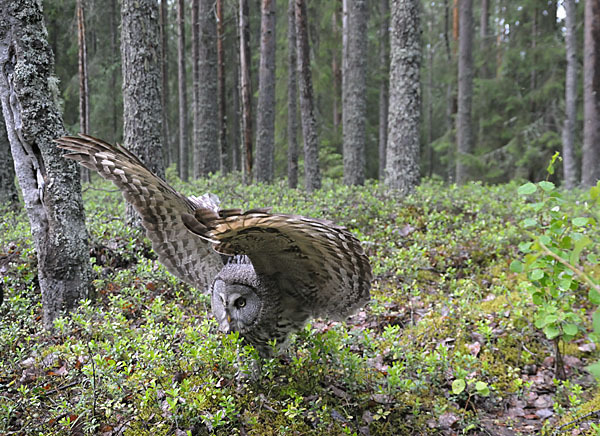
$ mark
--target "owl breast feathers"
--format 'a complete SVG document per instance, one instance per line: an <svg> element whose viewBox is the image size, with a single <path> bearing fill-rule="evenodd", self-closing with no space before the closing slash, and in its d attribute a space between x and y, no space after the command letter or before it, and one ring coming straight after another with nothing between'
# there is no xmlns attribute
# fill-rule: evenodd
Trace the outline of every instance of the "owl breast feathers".
<svg viewBox="0 0 600 436"><path fill-rule="evenodd" d="M64 156L75 160L114 183L137 211L160 262L174 275L193 286L211 293L213 312L222 331L237 331L264 356L269 354L269 342L275 340L277 344L284 344L289 333L299 330L312 316L343 320L368 301L372 275L369 261L359 242L348 230L329 221L294 215L268 213L267 209L242 210L238 209L219 209L216 197L209 194L199 197L184 197L153 173L135 156L122 146L114 146L93 137L82 135L78 137L62 137L55 142L70 152Z"/></svg>

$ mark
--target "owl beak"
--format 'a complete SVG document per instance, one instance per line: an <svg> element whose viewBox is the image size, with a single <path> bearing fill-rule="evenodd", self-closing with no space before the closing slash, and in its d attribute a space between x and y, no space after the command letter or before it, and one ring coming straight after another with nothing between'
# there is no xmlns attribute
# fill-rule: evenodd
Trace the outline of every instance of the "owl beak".
<svg viewBox="0 0 600 436"><path fill-rule="evenodd" d="M228 323L231 323L231 317L228 313L226 318Z"/></svg>

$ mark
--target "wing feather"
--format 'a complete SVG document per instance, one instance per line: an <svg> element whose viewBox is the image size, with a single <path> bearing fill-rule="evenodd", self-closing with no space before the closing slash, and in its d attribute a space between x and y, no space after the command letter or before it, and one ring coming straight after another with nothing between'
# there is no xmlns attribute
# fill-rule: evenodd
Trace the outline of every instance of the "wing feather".
<svg viewBox="0 0 600 436"><path fill-rule="evenodd" d="M217 216L218 203L216 197L210 195L186 198L149 170L136 156L120 145L112 145L87 135L81 135L77 137L69 136L55 140L59 147L69 151L65 157L78 161L84 166L99 173L104 178L113 182L121 191L125 199L131 203L140 216L147 235L160 261L171 273L195 287L204 290L209 287L214 277L222 267L222 261L209 242L190 233L182 220L182 215L202 211L209 216Z"/></svg>
<svg viewBox="0 0 600 436"><path fill-rule="evenodd" d="M257 273L268 275L278 282L280 287L288 290L307 304L314 316L326 316L332 318L343 319L368 301L372 274L369 261L359 242L346 228L335 225L329 221L309 218L295 215L271 214L263 210L240 213L227 212L215 217L200 213L186 215L184 222L191 231L208 240L215 241L215 249L221 253L231 255L248 255Z"/></svg>

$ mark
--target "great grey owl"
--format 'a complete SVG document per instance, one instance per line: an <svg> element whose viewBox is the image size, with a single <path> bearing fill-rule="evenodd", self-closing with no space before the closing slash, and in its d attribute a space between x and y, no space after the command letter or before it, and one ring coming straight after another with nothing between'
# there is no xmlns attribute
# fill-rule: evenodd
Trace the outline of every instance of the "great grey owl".
<svg viewBox="0 0 600 436"><path fill-rule="evenodd" d="M270 355L272 339L281 346L291 332L299 330L311 318L319 316L341 321L368 301L372 275L369 261L358 240L346 229L324 220L292 215L269 213L267 209L254 209L243 212L239 209L219 209L217 196L208 194L198 197L184 197L149 170L136 156L120 145L114 146L93 137L82 135L78 137L63 137L56 141L60 147L69 151L65 156L75 160L116 184L141 217L143 226L161 263L173 274L196 288L211 291L212 310L222 331L236 331L263 356Z"/></svg>

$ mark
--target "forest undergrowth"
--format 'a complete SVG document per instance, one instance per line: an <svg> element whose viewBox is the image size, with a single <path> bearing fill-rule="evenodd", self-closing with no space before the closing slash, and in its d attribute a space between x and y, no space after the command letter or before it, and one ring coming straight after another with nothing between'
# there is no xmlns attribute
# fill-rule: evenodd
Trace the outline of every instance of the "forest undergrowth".
<svg viewBox="0 0 600 436"><path fill-rule="evenodd" d="M373 182L363 187L346 187L330 180L314 195L286 188L285 184L242 186L237 178L216 176L186 185L170 176L175 187L186 194L212 192L221 197L223 207L255 208L272 205L274 211L329 219L350 229L360 239L371 260L375 276L370 303L344 323L315 320L292 338L289 348L272 359L259 361L260 374L256 379L238 376L251 370L258 356L234 334L222 335L210 314L210 298L173 278L157 261L145 237L123 225L124 202L112 185L97 180L83 188L95 275L96 301L84 301L76 311L56 321L53 333L41 329L41 299L36 274L36 262L25 213L2 210L0 229L0 271L5 298L0 310L0 433L36 435L293 435L441 435L596 434L600 405L597 384L587 368L599 360L593 314L598 303L577 276L555 288L569 290L569 311L562 307L540 319L540 310L551 310L553 290L540 307L540 291L550 279L552 262L533 268L525 257L538 228L551 224L542 216L532 224L532 207L531 186L521 189L517 183L488 187L474 182L460 188L426 180L413 196L400 199ZM588 218L575 224L590 242L578 249L576 269L597 283L600 273L596 260L600 238L584 192L562 193L559 207L568 216ZM557 357L563 364L565 380L556 378Z"/></svg>

